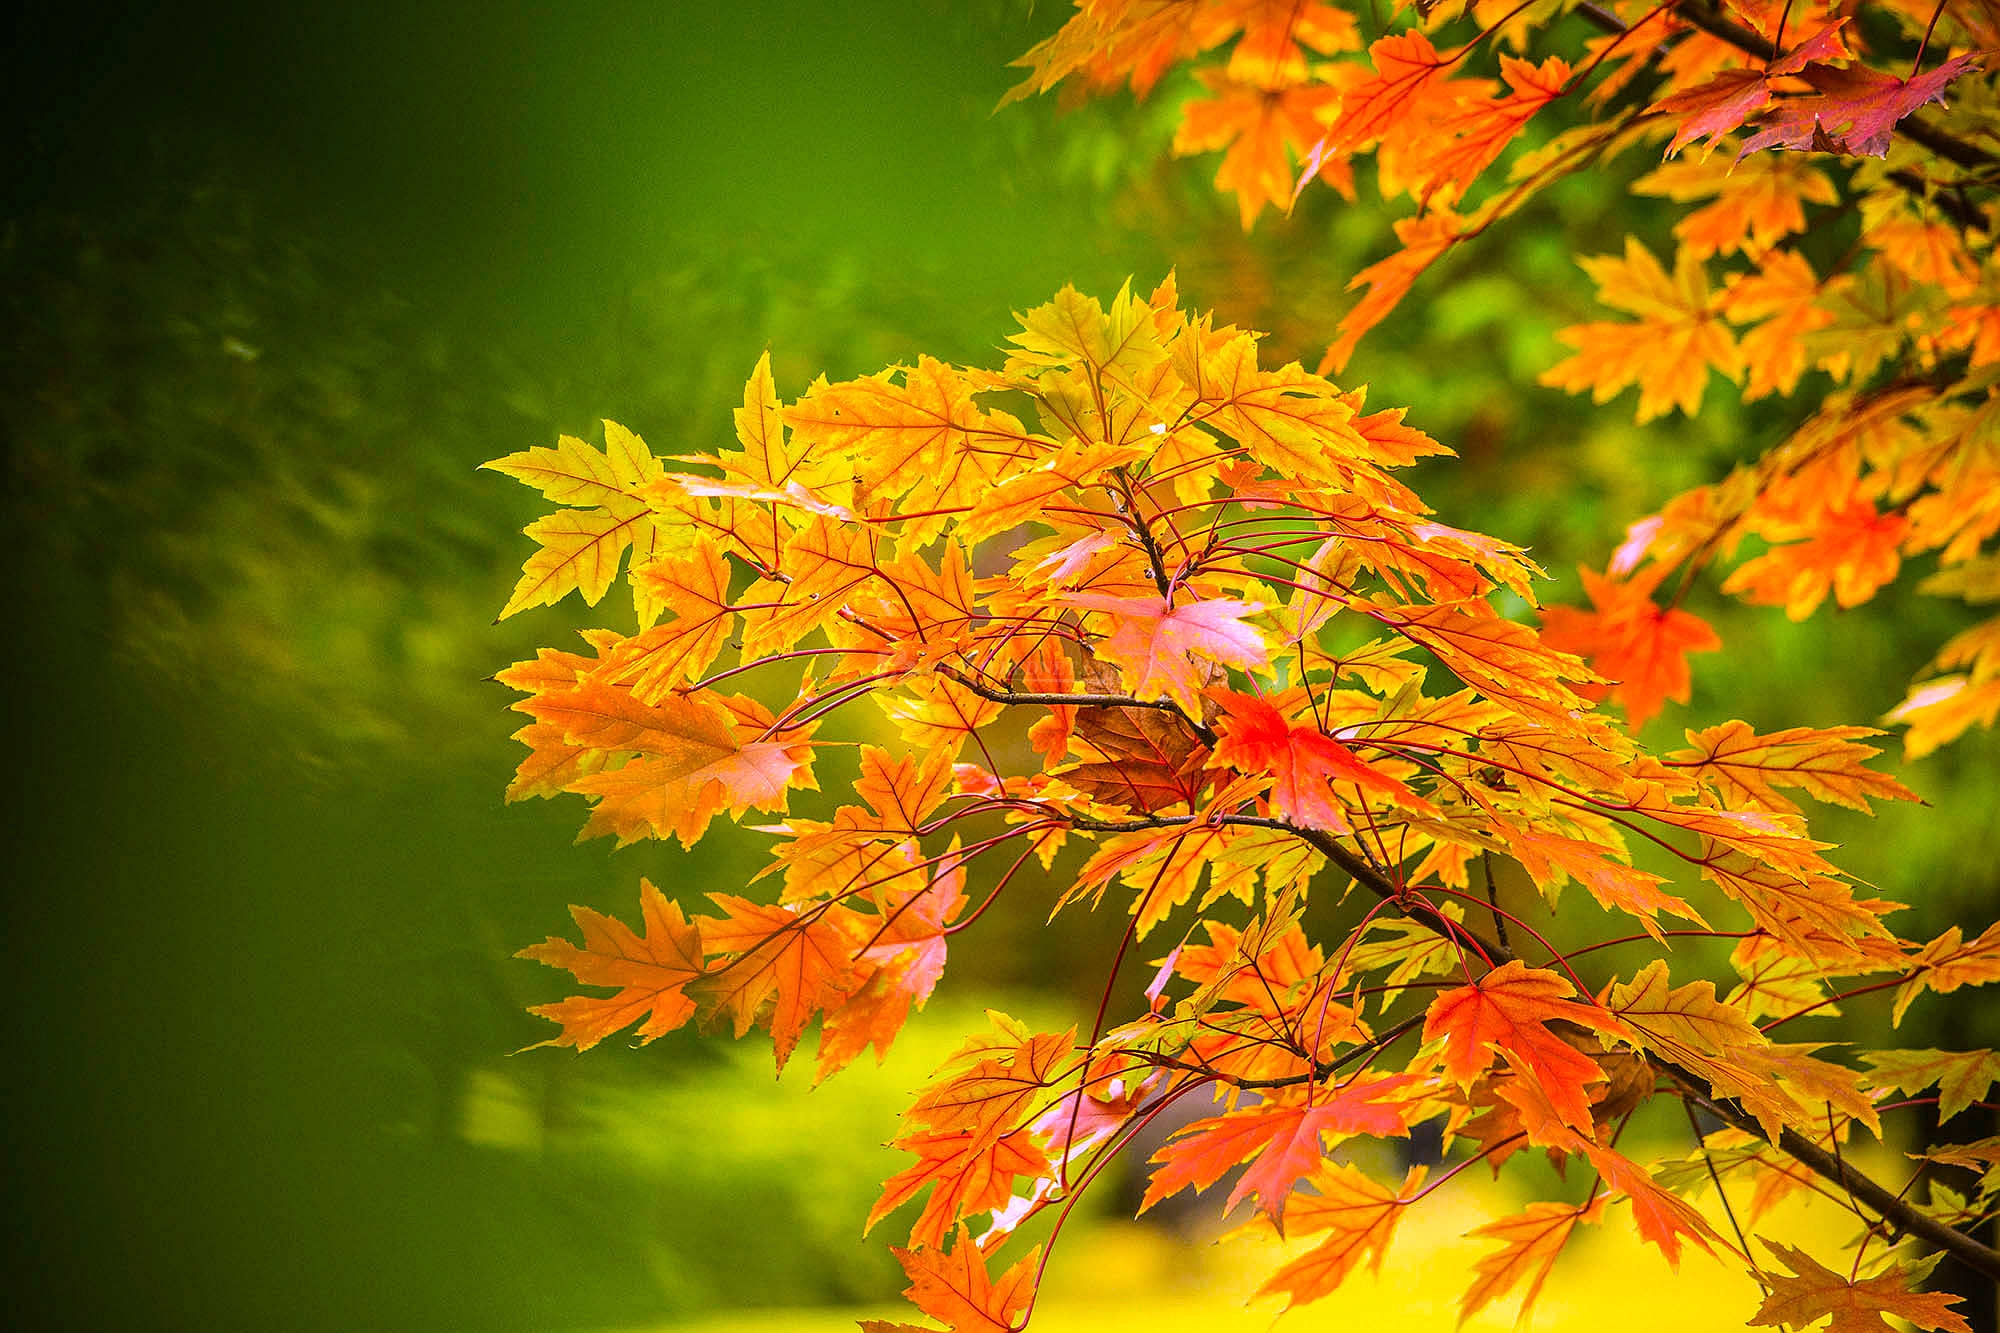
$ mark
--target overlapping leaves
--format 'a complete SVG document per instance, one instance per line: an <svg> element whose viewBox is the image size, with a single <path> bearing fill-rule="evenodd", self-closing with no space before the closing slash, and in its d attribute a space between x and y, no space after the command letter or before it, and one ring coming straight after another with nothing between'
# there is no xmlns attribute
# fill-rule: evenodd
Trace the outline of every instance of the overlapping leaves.
<svg viewBox="0 0 2000 1333"><path fill-rule="evenodd" d="M1147 1202L1235 1177L1224 1203L1321 1240L1266 1287L1294 1302L1318 1297L1389 1245L1398 1219L1427 1192L1414 1177L1394 1192L1326 1159L1344 1137L1398 1137L1427 1122L1495 1166L1524 1149L1588 1162L1600 1182L1583 1205L1544 1204L1487 1232L1505 1248L1479 1270L1469 1310L1524 1281L1531 1294L1575 1227L1618 1199L1668 1258L1719 1237L1702 1213L1615 1145L1622 1120L1660 1088L1731 1101L1769 1136L1880 1122L1868 1089L1929 1077L1961 1096L1985 1067L1877 1065L1874 1076L1764 1036L1752 1020L1788 1002L1810 1010L1830 979L1902 969L1907 1001L1996 978L1987 937L1905 943L1882 924L1892 905L1854 895L1779 788L1854 805L1908 794L1866 766L1858 731L1699 734L1682 753L1653 757L1587 701L1596 678L1531 625L1500 613L1494 593L1531 597L1539 572L1517 548L1437 522L1392 471L1442 446L1301 366L1259 366L1255 336L1182 311L1172 280L1105 305L1070 290L1028 314L997 371L920 362L782 400L760 363L737 417L738 449L602 466L565 443L555 460L583 474L631 475L652 541L627 574L661 605L630 637L604 630L500 673L530 720L512 796L577 794L590 806L585 834L700 840L719 816L766 812L768 893L715 892L695 915L645 886L640 931L580 907L581 945L556 938L527 952L601 991L540 1008L579 1049L634 1025L643 1042L683 1024L770 1032L781 1067L817 1022L820 1076L891 1042L943 975L952 939L1002 894L1059 914L1112 898L1137 938L1173 938L1140 1011L1069 1032L1038 1032L998 1012L918 1092L893 1143L912 1159L887 1182L870 1227L914 1209L902 1260L919 1308L960 1328L1009 1327L1032 1302L1033 1263L990 1267L1019 1224L1070 1199L1139 1128L1185 1097L1223 1096L1154 1156ZM1658 937L1660 916L1728 918L1757 984L1720 1001L1708 979L1673 981L1659 959L1594 995L1562 958L1522 959L1469 923L1501 919L1473 884L1499 873L1559 905L1569 884ZM815 787L815 757L866 700L899 745L861 744L852 789L794 808ZM1333 948L1312 943L1301 923L1330 866L1363 888ZM1662 848L1657 871L1632 864L1638 838ZM1036 861L1056 879L1046 890L1021 872Z"/></svg>

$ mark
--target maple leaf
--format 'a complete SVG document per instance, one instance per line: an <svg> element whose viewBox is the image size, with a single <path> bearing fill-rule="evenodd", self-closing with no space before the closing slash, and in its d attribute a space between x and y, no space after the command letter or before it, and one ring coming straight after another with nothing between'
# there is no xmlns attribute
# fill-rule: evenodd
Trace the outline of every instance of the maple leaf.
<svg viewBox="0 0 2000 1333"><path fill-rule="evenodd" d="M1702 979L1678 988L1670 987L1666 963L1656 959L1628 983L1613 984L1606 993L1605 1004L1624 1024L1634 1045L1663 1056L1707 1079L1718 1095L1736 1098L1760 1122L1767 1137L1775 1140L1785 1123L1809 1130L1813 1123L1810 1114L1769 1079L1756 1074L1746 1059L1769 1043L1741 1012L1717 1001L1712 983Z"/></svg>
<svg viewBox="0 0 2000 1333"><path fill-rule="evenodd" d="M1127 691L1137 700L1169 699L1191 716L1200 716L1200 692L1205 684L1196 660L1241 668L1264 667L1270 659L1261 633L1243 621L1265 609L1261 604L1221 598L1187 602L1175 607L1159 596L1119 597L1097 594L1069 594L1065 599L1072 606L1110 616L1113 631L1094 646L1098 656L1120 667Z"/></svg>
<svg viewBox="0 0 2000 1333"><path fill-rule="evenodd" d="M801 400L782 410L783 420L821 463L847 469L859 496L874 504L898 500L911 512L928 516L903 525L902 536L919 547L944 530L945 512L975 504L1014 463L1035 461L1053 449L1054 442L1029 432L1006 412L986 412L973 399L979 383L959 369L922 355L915 367L894 367L871 376L835 384L816 382Z"/></svg>
<svg viewBox="0 0 2000 1333"><path fill-rule="evenodd" d="M1722 293L1710 291L1704 266L1683 248L1671 277L1642 243L1628 236L1624 257L1596 256L1578 260L1597 285L1600 302L1638 316L1633 322L1594 322L1563 329L1556 336L1579 352L1541 374L1539 382L1574 393L1588 389L1600 405L1634 383L1641 387L1636 421L1643 424L1677 406L1690 417L1699 410L1710 368L1733 380L1740 376L1743 359L1721 316Z"/></svg>
<svg viewBox="0 0 2000 1333"><path fill-rule="evenodd" d="M919 1247L940 1247L955 1221L970 1214L1003 1208L1012 1196L1017 1177L1039 1178L1052 1168L1050 1158L1025 1129L994 1138L963 1130L940 1133L921 1132L899 1138L894 1146L918 1155L920 1161L889 1178L864 1224L864 1233L923 1188L933 1189L910 1233L910 1244Z"/></svg>
<svg viewBox="0 0 2000 1333"><path fill-rule="evenodd" d="M1819 1264L1802 1250L1765 1239L1764 1245L1792 1272L1791 1276L1766 1270L1763 1276L1771 1291L1748 1323L1753 1326L1807 1327L1831 1315L1827 1333L1889 1333L1893 1326L1882 1316L1894 1315L1932 1333L1973 1333L1970 1324L1948 1308L1964 1299L1957 1295L1912 1290L1934 1264L1894 1265L1874 1278L1852 1281Z"/></svg>
<svg viewBox="0 0 2000 1333"><path fill-rule="evenodd" d="M987 1270L986 1256L961 1225L951 1249L891 1249L912 1283L903 1293L927 1315L945 1322L956 1333L1011 1333L1033 1298L1041 1249L1039 1245L994 1281ZM873 1323L879 1331L897 1327L863 1320L864 1331Z"/></svg>
<svg viewBox="0 0 2000 1333"><path fill-rule="evenodd" d="M1667 766L1687 768L1711 785L1725 804L1733 808L1750 805L1782 813L1797 813L1797 805L1773 789L1780 785L1799 788L1820 800L1873 814L1870 799L1915 801L1921 799L1893 778L1864 766L1881 751L1856 739L1882 734L1870 728L1852 726L1821 729L1799 727L1758 737L1746 722L1735 720L1697 732L1686 732L1689 748L1662 756Z"/></svg>
<svg viewBox="0 0 2000 1333"><path fill-rule="evenodd" d="M1798 262L1810 272L1796 252L1772 248L1783 238L1808 229L1804 203L1831 205L1839 198L1828 176L1798 157L1762 155L1737 163L1715 156L1700 160L1685 158L1663 164L1633 184L1635 193L1661 195L1681 203L1712 197L1713 202L1691 211L1674 225L1674 234L1691 256L1701 259L1743 251L1757 257L1768 275L1774 265ZM1746 346L1745 356L1755 378L1756 360ZM1729 307L1731 318L1742 318L1733 307Z"/></svg>
<svg viewBox="0 0 2000 1333"><path fill-rule="evenodd" d="M1993 1082L2000 1079L2000 1054L1993 1051L1950 1052L1926 1049L1862 1052L1860 1057L1874 1068L1868 1080L1872 1085L1912 1095L1934 1084L1938 1087L1938 1120L1943 1123L1976 1102L1984 1099Z"/></svg>
<svg viewBox="0 0 2000 1333"><path fill-rule="evenodd" d="M655 606L671 613L671 618L619 643L595 674L601 682L627 685L641 702L657 702L670 691L695 679L712 665L734 628L737 614L729 600L729 565L719 547L703 544L683 554L665 556L633 572L635 586L643 587Z"/></svg>
<svg viewBox="0 0 2000 1333"><path fill-rule="evenodd" d="M1392 312L1423 272L1459 240L1464 230L1464 221L1448 208L1438 207L1392 224L1401 248L1357 272L1347 285L1348 290L1367 287L1365 295L1341 320L1336 338L1325 352L1318 367L1320 374L1343 371L1362 337Z"/></svg>
<svg viewBox="0 0 2000 1333"><path fill-rule="evenodd" d="M558 1002L532 1007L529 1012L561 1024L562 1032L536 1046L570 1046L582 1052L635 1022L642 1022L638 1032L642 1045L683 1025L696 1012L695 1002L683 993L684 984L704 974L704 949L698 921L687 920L681 908L642 877L639 892L644 933L635 933L619 920L578 905L569 909L582 934L581 946L555 935L514 955L571 972L580 984L619 988L613 997L574 996Z"/></svg>
<svg viewBox="0 0 2000 1333"><path fill-rule="evenodd" d="M1147 382L1148 374L1168 358L1148 304L1134 297L1128 282L1107 312L1097 299L1066 285L1051 301L1016 316L1023 330L1008 337L1015 347L1009 354L1009 368L1042 370L1076 367L1088 370L1093 378L1119 387L1137 389Z"/></svg>
<svg viewBox="0 0 2000 1333"><path fill-rule="evenodd" d="M1600 1195L1581 1206L1544 1202L1530 1203L1524 1212L1474 1229L1468 1234L1500 1241L1502 1248L1475 1261L1475 1280L1460 1300L1459 1317L1461 1323L1525 1281L1518 1322L1525 1320L1555 1263L1579 1223L1601 1221L1605 1196Z"/></svg>
<svg viewBox="0 0 2000 1333"><path fill-rule="evenodd" d="M1373 69L1365 74L1352 65L1343 66L1337 116L1324 138L1323 152L1347 153L1398 130L1423 125L1436 104L1449 105L1453 94L1446 90L1444 73L1456 60L1458 52L1441 55L1423 32L1413 30L1384 36L1370 45L1368 53Z"/></svg>
<svg viewBox="0 0 2000 1333"><path fill-rule="evenodd" d="M1319 1168L1324 1156L1323 1134L1344 1137L1359 1133L1378 1137L1407 1136L1407 1110L1395 1096L1415 1080L1403 1074L1316 1092L1311 1103L1266 1103L1252 1109L1193 1122L1150 1159L1157 1165L1139 1208L1141 1212L1190 1185L1203 1190L1239 1163L1252 1161L1224 1205L1225 1214L1254 1194L1259 1208L1283 1233L1288 1200L1299 1181Z"/></svg>
<svg viewBox="0 0 2000 1333"><path fill-rule="evenodd" d="M1784 56L1771 60L1763 70L1731 68L1718 71L1704 83L1677 91L1652 104L1647 113L1681 117L1681 123L1664 155L1673 158L1686 144L1705 137L1714 141L1735 130L1770 102L1772 79L1797 72L1809 63L1850 56L1840 35L1845 19L1824 28Z"/></svg>
<svg viewBox="0 0 2000 1333"><path fill-rule="evenodd" d="M1706 83L1665 96L1648 108L1649 113L1680 117L1680 123L1664 155L1672 159L1686 145L1702 138L1716 139L1735 130L1770 101L1770 86L1765 71L1738 68L1722 70Z"/></svg>
<svg viewBox="0 0 2000 1333"><path fill-rule="evenodd" d="M1609 858L1596 844L1497 818L1491 822L1510 853L1521 864L1553 907L1558 887L1573 877L1602 905L1639 917L1650 933L1658 931L1653 919L1662 911L1705 925L1699 913L1682 899L1659 891L1660 877Z"/></svg>
<svg viewBox="0 0 2000 1333"><path fill-rule="evenodd" d="M1427 1173L1424 1166L1412 1167L1400 1191L1385 1188L1348 1164L1329 1164L1307 1178L1315 1193L1298 1195L1293 1201L1287 1225L1292 1236L1330 1232L1330 1237L1282 1266L1259 1288L1258 1295L1285 1293L1286 1307L1321 1298L1338 1288L1349 1273L1365 1259L1377 1273L1395 1230Z"/></svg>
<svg viewBox="0 0 2000 1333"><path fill-rule="evenodd" d="M1821 514L1811 525L1808 540L1779 545L1735 569L1721 587L1725 593L1741 593L1754 603L1784 606L1787 617L1797 622L1811 615L1831 589L1842 608L1858 605L1895 578L1901 565L1899 549L1911 523L1902 513L1879 512L1867 500L1857 500Z"/></svg>
<svg viewBox="0 0 2000 1333"><path fill-rule="evenodd" d="M749 808L782 809L789 788L814 785L808 762L810 747L797 739L783 741L760 739L773 720L763 706L744 696L672 695L655 704L642 703L628 690L592 678L565 689L547 689L515 704L545 728L529 741L558 735L560 743L549 762L576 763L564 750L578 750L604 758L601 764L570 779L562 789L589 797L595 804L581 837L615 834L622 846L642 836L677 836L686 847L700 839L714 815L725 808L738 817Z"/></svg>
<svg viewBox="0 0 2000 1333"><path fill-rule="evenodd" d="M1720 650L1721 640L1704 620L1679 608L1659 607L1651 596L1669 566L1657 565L1645 574L1622 581L1578 567L1592 611L1556 606L1541 609L1542 639L1547 646L1586 658L1595 673L1612 683L1608 691L1623 707L1634 731L1658 712L1663 698L1686 704L1692 691L1687 654Z"/></svg>
<svg viewBox="0 0 2000 1333"><path fill-rule="evenodd" d="M1176 341L1172 355L1173 370L1195 399L1192 420L1227 435L1248 450L1255 460L1285 475L1340 484L1352 483L1356 462L1389 461L1378 442L1361 433L1356 420L1359 401L1295 362L1271 371L1258 366L1256 339L1233 328L1214 330L1202 324Z"/></svg>
<svg viewBox="0 0 2000 1333"><path fill-rule="evenodd" d="M882 924L871 931L859 959L876 966L865 982L826 1017L822 1030L815 1083L824 1081L871 1045L877 1050L878 1063L885 1059L912 1006L921 1008L935 989L946 962L946 928L963 908L965 869L956 836L931 880L915 889L881 892ZM874 926L871 919L863 917L862 927Z"/></svg>
<svg viewBox="0 0 2000 1333"><path fill-rule="evenodd" d="M1587 1131L1591 1123L1589 1085L1607 1077L1594 1061L1546 1027L1550 1021L1567 1021L1618 1037L1625 1032L1620 1020L1596 1005L1572 1002L1575 989L1557 973L1515 960L1486 974L1473 984L1441 993L1426 1012L1425 1041L1443 1040L1443 1066L1447 1075L1465 1087L1488 1068L1494 1057L1489 1047L1502 1048L1520 1059L1550 1099L1560 1121Z"/></svg>
<svg viewBox="0 0 2000 1333"><path fill-rule="evenodd" d="M752 586L744 613L743 653L749 658L792 647L813 630L828 628L841 614L849 596L880 575L877 538L867 527L815 514L784 541L779 563L783 582L762 581Z"/></svg>
<svg viewBox="0 0 2000 1333"><path fill-rule="evenodd" d="M1424 201L1442 190L1450 197L1461 196L1539 111L1569 91L1572 69L1561 57L1549 57L1538 66L1513 56L1500 57L1500 71L1510 91L1506 96L1493 98L1466 95L1452 111L1438 111L1431 131L1448 140L1430 150L1410 172L1409 191Z"/></svg>
<svg viewBox="0 0 2000 1333"><path fill-rule="evenodd" d="M1336 833L1348 833L1349 824L1330 787L1338 781L1375 791L1395 803L1426 811L1431 807L1401 782L1359 758L1350 748L1313 726L1294 727L1278 709L1262 698L1217 688L1210 693L1224 709L1213 761L1246 773L1270 774L1273 779L1270 796L1272 806L1283 815L1305 825Z"/></svg>
<svg viewBox="0 0 2000 1333"><path fill-rule="evenodd" d="M1914 684L1905 700L1881 719L1888 723L1909 725L1904 740L1906 758L1916 759L1957 738L1973 725L1991 727L2000 715L2000 677L1976 683L1965 673L1955 673Z"/></svg>
<svg viewBox="0 0 2000 1333"><path fill-rule="evenodd" d="M540 490L550 500L570 507L533 522L525 531L541 548L529 559L499 618L504 619L528 607L556 604L573 589L595 606L611 585L628 548L636 567L653 559L665 533L643 491L663 474L660 464L639 436L608 420L604 423L606 445L601 453L576 437L561 436L555 449L537 447L482 464ZM650 624L656 611L635 586L635 606L642 624Z"/></svg>
<svg viewBox="0 0 2000 1333"><path fill-rule="evenodd" d="M1817 91L1817 95L1787 101L1766 116L1759 131L1745 141L1738 157L1766 148L1825 151L1877 157L1886 156L1897 123L1929 102L1942 102L1946 86L1979 65L1979 53L1967 53L1951 58L1925 74L1902 79L1860 66L1807 65L1800 73Z"/></svg>
<svg viewBox="0 0 2000 1333"><path fill-rule="evenodd" d="M863 943L858 915L835 904L821 904L804 911L785 904L762 904L733 895L717 893L708 895L726 914L722 920L702 918L702 944L709 955L730 954L729 961L711 967L695 985L695 996L710 1024L728 1020L739 1038L754 1025L767 1025L772 1035L778 1068L781 1072L808 1021L821 1010L838 1004L862 983L854 958Z"/></svg>
<svg viewBox="0 0 2000 1333"><path fill-rule="evenodd" d="M934 1131L973 1130L982 1141L997 1138L1029 1118L1044 1090L1056 1081L1058 1065L1074 1047L1074 1029L1061 1034L1036 1033L998 1010L986 1011L997 1031L969 1038L939 1070L905 1113L905 1123L914 1128Z"/></svg>
<svg viewBox="0 0 2000 1333"><path fill-rule="evenodd" d="M1747 401L1773 393L1790 394L1797 385L1808 364L1807 336L1833 323L1836 316L1816 303L1824 288L1804 257L1791 250L1773 250L1759 258L1759 272L1732 277L1725 294L1723 309L1733 322L1764 321L1744 334L1739 345L1750 376L1744 393Z"/></svg>
<svg viewBox="0 0 2000 1333"><path fill-rule="evenodd" d="M1177 156L1228 148L1215 180L1217 190L1237 194L1243 228L1248 232L1267 203L1287 212L1294 193L1292 157L1305 155L1322 136L1322 119L1339 104L1339 92L1325 85L1300 84L1278 88L1240 81L1227 72L1209 67L1196 74L1210 95L1185 103L1172 146ZM1337 173L1332 180L1349 199L1353 197L1351 180Z"/></svg>
<svg viewBox="0 0 2000 1333"><path fill-rule="evenodd" d="M1153 814L1182 804L1192 808L1203 786L1202 770L1210 754L1184 718L1161 709L1131 708L1077 708L1074 735L1099 758L1059 772L1064 782L1102 802Z"/></svg>
<svg viewBox="0 0 2000 1333"><path fill-rule="evenodd" d="M1892 1011L1892 1024L1897 1026L1911 1003L1925 990L1940 994L1949 993L1965 985L1981 985L2000 980L2000 923L1996 923L1970 943L1965 941L1960 927L1954 925L1908 960L1909 976L1897 990Z"/></svg>

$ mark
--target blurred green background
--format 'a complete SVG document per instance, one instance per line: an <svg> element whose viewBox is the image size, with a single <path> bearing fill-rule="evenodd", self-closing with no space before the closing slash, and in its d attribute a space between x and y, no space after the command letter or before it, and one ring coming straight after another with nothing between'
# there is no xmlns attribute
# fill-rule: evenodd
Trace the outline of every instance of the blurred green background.
<svg viewBox="0 0 2000 1333"><path fill-rule="evenodd" d="M989 1003L1059 1026L1095 997L1087 959L1115 918L1040 935L1032 909L958 951L938 1002L886 1070L855 1070L807 1097L803 1077L770 1082L768 1047L667 1039L650 1048L509 1054L546 1034L522 1007L560 994L560 979L509 954L566 924L567 901L629 914L641 873L685 899L742 883L747 842L717 837L697 855L572 843L580 806L500 804L514 758L507 692L482 678L597 617L576 605L495 625L536 499L476 464L615 417L665 451L721 443L749 367L770 347L782 393L917 355L988 360L1022 310L1069 282L1103 295L1177 267L1188 303L1270 331L1273 357L1315 359L1343 305L1346 276L1387 248L1383 215L1318 194L1245 237L1207 162L1168 159L1176 89L1062 113L1051 99L992 114L1014 57L1061 22L1062 6L1002 0L680 5L607 1L580 5L32 6L12 17L5 96L14 142L0 222L5 557L24 610L11 641L18 750L12 794L7 1223L22 1305L56 1327L510 1329L669 1325L746 1310L893 1300L901 1275L858 1225L897 1156L882 1149L899 1099ZM1767 442L1777 417L1732 406L1649 430L1530 385L1590 296L1570 257L1664 223L1600 185L1559 192L1425 287L1358 355L1347 378L1463 451L1419 483L1450 521L1532 544L1556 575L1602 559L1624 521ZM1698 663L1698 699L1654 727L1737 714L1769 727L1875 717L1950 627L1941 610L1905 599L1797 628L1695 596L1738 651ZM1935 804L1886 814L1847 862L1941 925L1991 907L1984 813L2000 807L1989 739L1979 737L1908 774ZM1094 1296L1187 1278L1151 1248L1102 1231Z"/></svg>

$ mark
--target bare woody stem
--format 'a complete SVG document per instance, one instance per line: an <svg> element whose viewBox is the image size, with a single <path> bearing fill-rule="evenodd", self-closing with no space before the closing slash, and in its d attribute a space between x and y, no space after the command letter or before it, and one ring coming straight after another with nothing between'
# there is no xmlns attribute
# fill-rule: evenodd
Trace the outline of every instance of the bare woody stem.
<svg viewBox="0 0 2000 1333"><path fill-rule="evenodd" d="M1872 1209L1901 1232L1914 1235L1990 1277L2000 1281L2000 1252L1934 1219L1847 1163L1794 1131L1786 1127L1773 1147L1846 1191L1857 1202ZM1735 1128L1767 1140L1756 1120L1730 1101L1703 1093L1688 1073L1669 1063L1655 1059L1651 1062L1679 1085L1687 1101Z"/></svg>

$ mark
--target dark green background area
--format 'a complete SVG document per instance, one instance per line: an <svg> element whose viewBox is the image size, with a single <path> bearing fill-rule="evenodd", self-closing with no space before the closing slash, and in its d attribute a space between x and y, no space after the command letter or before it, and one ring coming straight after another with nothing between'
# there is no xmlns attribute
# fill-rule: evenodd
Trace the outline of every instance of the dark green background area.
<svg viewBox="0 0 2000 1333"><path fill-rule="evenodd" d="M14 17L1 93L12 138L0 228L1 550L21 609L13 638L6 1098L12 1306L43 1327L139 1329L536 1329L660 1322L726 1306L880 1299L900 1285L881 1245L858 1240L891 1126L834 1089L769 1091L769 1067L678 1036L648 1049L509 1054L547 1033L522 1007L558 996L560 979L508 955L566 924L567 901L629 915L641 873L684 899L743 884L749 841L721 836L699 853L572 843L577 803L501 806L515 720L489 673L586 623L621 624L618 596L488 624L512 583L537 498L476 465L615 417L667 452L720 445L750 366L769 347L783 393L925 353L989 362L1020 311L1069 282L1102 296L1177 268L1187 303L1272 332L1271 355L1315 359L1342 307L1346 276L1387 249L1383 215L1318 194L1246 238L1207 161L1169 160L1174 89L1061 114L1049 98L992 115L1016 57L1064 17L1055 2L895 3L36 7ZM1448 521L1532 544L1555 573L1601 556L1623 522L1769 438L1767 418L1734 410L1637 433L1625 415L1524 386L1559 353L1549 335L1590 308L1571 256L1639 227L1604 186L1563 195L1423 290L1358 356L1348 378L1464 452L1420 480ZM1849 721L1886 708L1944 631L1932 609L1906 602L1796 628L1721 607L1736 655L1700 665L1696 706L1654 727L1741 713L1766 726ZM1997 801L1983 737L1917 774L1937 808L1890 814L1849 861L1896 897L1928 893L1941 920L1983 887L1979 814ZM1117 913L1042 935L1033 905L956 954L944 990L971 1014L990 987L1033 988L1057 1015L1093 1001L1092 950ZM507 1144L465 1127L497 1078L527 1099L528 1139ZM784 1153L774 1122L849 1168Z"/></svg>
<svg viewBox="0 0 2000 1333"><path fill-rule="evenodd" d="M501 806L514 721L490 672L598 616L579 607L488 625L512 581L536 499L476 464L616 416L668 451L719 445L748 369L769 346L788 389L918 354L984 358L1023 308L1070 279L1097 290L1166 268L1158 251L1105 240L1103 176L1037 112L990 120L1013 57L1049 25L1025 5L425 5L46 8L16 17L5 97L17 138L4 222L6 556L21 600L10 899L9 1238L22 1308L49 1328L603 1328L734 1306L893 1296L894 1263L858 1235L891 1122L861 1118L827 1089L798 1114L860 1165L837 1178L738 1146L767 1046L741 1066L697 1041L507 1056L547 1032L522 1007L559 994L557 978L508 954L566 924L568 900L628 912L641 872L686 898L743 883L743 839L691 859L662 848L571 847L581 808ZM701 1114L657 1123L663 1153L638 1161L583 1130L703 1078L724 1089ZM528 1091L534 1144L496 1147L465 1130L484 1075ZM968 985L1024 978L960 962Z"/></svg>

